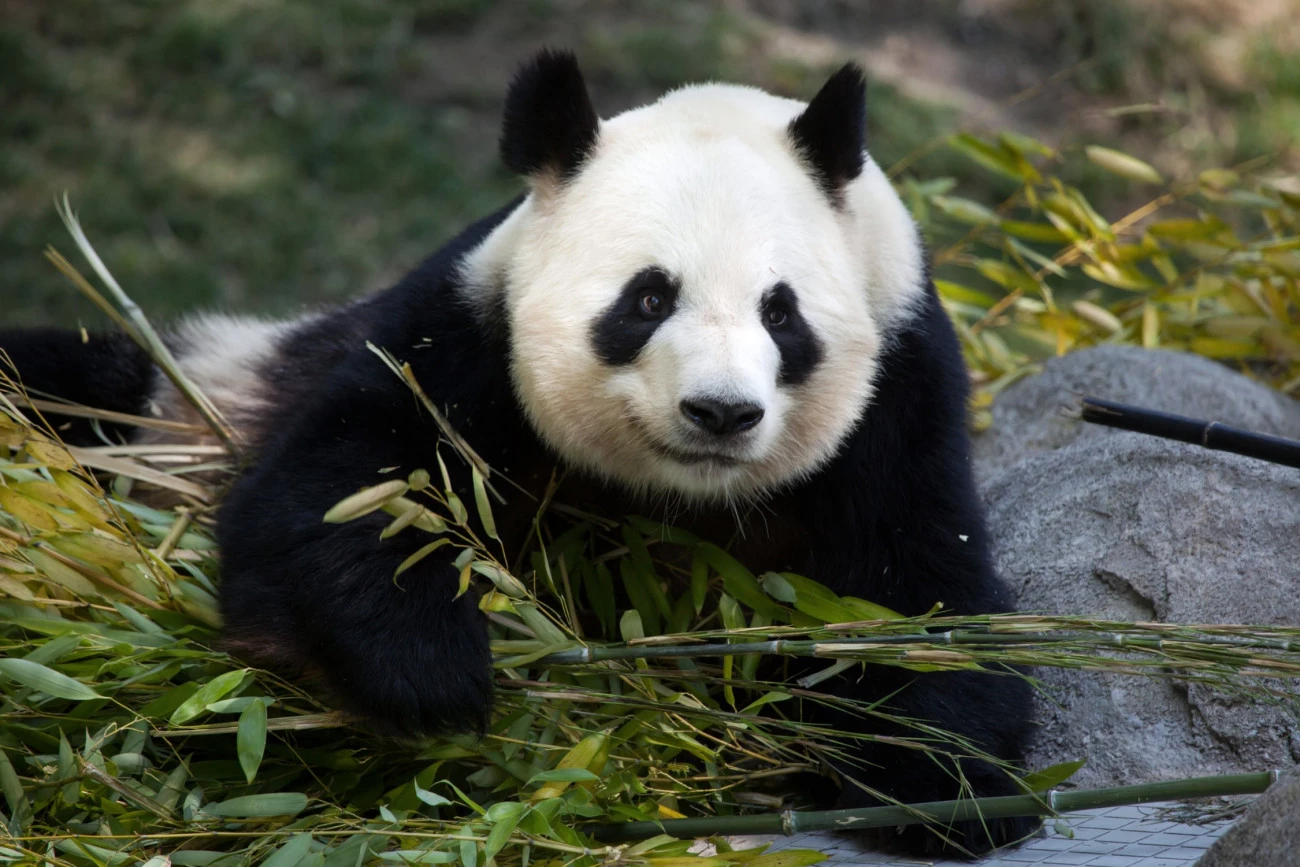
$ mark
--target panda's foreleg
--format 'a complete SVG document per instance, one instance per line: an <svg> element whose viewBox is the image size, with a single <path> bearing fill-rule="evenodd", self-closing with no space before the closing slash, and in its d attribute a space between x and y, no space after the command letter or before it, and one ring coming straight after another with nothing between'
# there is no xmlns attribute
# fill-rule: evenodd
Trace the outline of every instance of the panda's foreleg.
<svg viewBox="0 0 1300 867"><path fill-rule="evenodd" d="M868 666L856 679L841 684L836 693L868 702L881 701L888 716L917 721L970 743L973 751L943 740L932 742L938 753L886 743L860 742L848 750L849 759L838 768L845 779L837 806L844 808L881 805L868 788L905 803L964 798L1023 794L1007 771L971 754L976 750L1013 764L1021 760L1022 746L1029 734L1030 685L1014 673L947 672L919 673L890 667ZM1035 818L961 821L949 827L908 826L870 832L877 843L912 854L961 854L962 850L977 854L1022 839L1040 824ZM932 736L912 726L837 714L830 722L840 728L925 742L933 741ZM956 761L939 753L960 755ZM947 836L953 845L947 844L937 831Z"/></svg>
<svg viewBox="0 0 1300 867"><path fill-rule="evenodd" d="M31 329L0 329L0 371L18 380L32 398L56 398L94 408L136 415L145 411L154 377L152 361L128 336L115 332L89 333L64 329L35 328ZM92 423L85 419L46 413L47 418L66 442L75 445L101 445ZM99 428L107 436L115 439L124 438L130 429L124 426L104 424Z"/></svg>
<svg viewBox="0 0 1300 867"><path fill-rule="evenodd" d="M421 416L408 389L365 350L335 370L296 419L270 438L257 462L234 485L219 515L218 539L223 553L222 609L226 644L237 656L283 671L304 670L323 681L328 698L377 732L407 735L482 730L491 704L491 667L486 630L473 591L457 598L458 572L450 563L458 552L449 544L397 577L397 567L431 538L411 528L383 541L379 532L393 519L379 512L342 524L324 524L324 514L336 503L359 489L428 468L438 477L434 453L439 433L431 420ZM444 456L455 485L468 485L467 475L454 454Z"/></svg>

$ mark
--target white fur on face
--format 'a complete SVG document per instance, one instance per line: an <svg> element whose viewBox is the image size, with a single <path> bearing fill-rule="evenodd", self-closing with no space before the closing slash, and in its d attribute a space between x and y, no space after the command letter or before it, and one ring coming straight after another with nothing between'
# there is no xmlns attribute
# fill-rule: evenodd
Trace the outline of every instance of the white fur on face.
<svg viewBox="0 0 1300 867"><path fill-rule="evenodd" d="M833 455L868 404L881 345L924 290L921 251L913 222L878 167L868 159L862 175L846 188L843 209L835 209L798 160L785 130L804 105L743 87L710 85L677 91L655 104L603 122L595 153L575 178L561 187L540 179L526 202L465 261L468 292L490 293L502 285L512 328L514 384L536 430L566 461L645 492L674 492L693 499L741 499L759 496L816 470ZM610 366L595 356L591 328L634 274L653 265L663 269L680 284L677 306L630 365ZM822 360L807 381L794 387L779 384L780 353L760 320L762 296L782 280L794 289L801 312L822 345ZM757 402L766 412L760 424L725 447L704 447L679 408L682 400L701 395ZM726 460L683 461L673 456L702 450L725 452Z"/></svg>

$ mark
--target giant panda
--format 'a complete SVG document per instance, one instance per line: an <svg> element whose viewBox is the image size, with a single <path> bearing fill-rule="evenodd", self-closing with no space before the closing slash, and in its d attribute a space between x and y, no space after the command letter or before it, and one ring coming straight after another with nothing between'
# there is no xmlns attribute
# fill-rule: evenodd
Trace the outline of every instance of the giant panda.
<svg viewBox="0 0 1300 867"><path fill-rule="evenodd" d="M424 558L399 589L393 571L423 540L404 532L381 542L379 515L343 524L322 523L324 513L349 493L428 464L440 430L366 342L408 361L423 389L485 461L539 497L559 464L568 472L560 493L604 515L673 513L676 524L713 540L735 538L733 553L754 571L789 570L913 616L940 602L953 613L1007 612L1013 602L995 572L971 473L966 428L967 376L957 341L930 280L918 229L881 170L864 151L864 80L856 65L845 66L806 104L739 85L685 86L646 106L601 120L572 54L544 51L521 68L506 94L500 149L506 166L527 180L527 193L465 229L392 288L348 305L282 323L215 315L187 320L167 336L179 363L236 424L254 452L218 511L226 646L246 659L284 672L315 672L341 706L379 729L408 735L482 730L493 702L488 639L472 594L459 596L451 556ZM187 406L125 337L48 331L0 331L0 344L29 388L109 409L175 417ZM965 672L926 674L875 668L834 688L954 732L1011 764L1019 760L1029 731L1030 688L1018 677ZM855 755L851 775L895 798L912 803L959 796L952 770L918 752L876 744ZM1010 818L949 828L949 843L916 826L890 837L904 851L984 851L1027 835L1036 823ZM1017 794L1016 783L988 763L962 761L975 795ZM497 513L502 538L523 540L537 501L518 495ZM858 786L844 786L839 806L874 804ZM468 490L470 470L451 460L452 483ZM64 433L75 440L91 432L70 419Z"/></svg>

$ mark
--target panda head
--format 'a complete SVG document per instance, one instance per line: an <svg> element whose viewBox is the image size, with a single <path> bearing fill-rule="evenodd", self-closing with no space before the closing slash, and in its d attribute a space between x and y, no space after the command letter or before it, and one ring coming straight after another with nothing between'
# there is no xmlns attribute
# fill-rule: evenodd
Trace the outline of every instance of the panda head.
<svg viewBox="0 0 1300 867"><path fill-rule="evenodd" d="M844 66L807 105L740 86L712 84L683 88L650 105L601 121L594 110L575 60L570 54L543 52L520 71L508 92L501 148L506 165L529 180L531 194L463 263L467 291L482 310L499 309L508 317L515 389L536 431L565 461L644 493L728 501L754 499L812 474L833 456L865 411L888 335L924 290L922 254L914 223L882 173L864 152L864 82L857 66Z"/></svg>

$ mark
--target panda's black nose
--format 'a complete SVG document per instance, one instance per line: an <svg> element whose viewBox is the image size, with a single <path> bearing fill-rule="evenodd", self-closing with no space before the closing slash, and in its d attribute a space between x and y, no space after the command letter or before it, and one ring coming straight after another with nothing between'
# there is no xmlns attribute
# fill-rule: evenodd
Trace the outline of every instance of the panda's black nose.
<svg viewBox="0 0 1300 867"><path fill-rule="evenodd" d="M750 402L727 402L704 398L695 398L681 401L680 408L683 415L698 427L714 435L723 436L747 430L754 427L764 417L764 409L760 405Z"/></svg>

